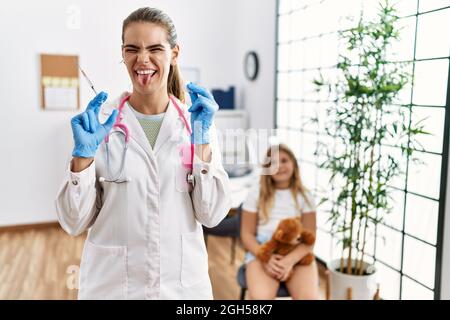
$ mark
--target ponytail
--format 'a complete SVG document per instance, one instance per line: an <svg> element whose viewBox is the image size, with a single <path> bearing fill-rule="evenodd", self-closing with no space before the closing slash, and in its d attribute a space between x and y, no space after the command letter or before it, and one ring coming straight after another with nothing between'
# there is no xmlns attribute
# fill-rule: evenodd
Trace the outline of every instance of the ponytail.
<svg viewBox="0 0 450 320"><path fill-rule="evenodd" d="M178 99L183 103L185 103L184 85L178 65L175 65L170 67L170 69L168 79L168 93L174 96Z"/></svg>

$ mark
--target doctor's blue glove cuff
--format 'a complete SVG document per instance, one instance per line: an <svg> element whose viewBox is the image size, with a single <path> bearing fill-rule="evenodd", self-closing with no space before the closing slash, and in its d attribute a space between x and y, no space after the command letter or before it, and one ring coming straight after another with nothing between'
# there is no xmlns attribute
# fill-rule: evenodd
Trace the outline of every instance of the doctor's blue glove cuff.
<svg viewBox="0 0 450 320"><path fill-rule="evenodd" d="M192 128L191 143L196 144L194 145L203 144L209 144L210 140L209 127L205 127L201 121L197 120L198 121L191 121Z"/></svg>
<svg viewBox="0 0 450 320"><path fill-rule="evenodd" d="M80 146L79 147L75 147L72 153L72 157L87 158L94 158L96 152L91 152L93 151L89 148L84 148Z"/></svg>

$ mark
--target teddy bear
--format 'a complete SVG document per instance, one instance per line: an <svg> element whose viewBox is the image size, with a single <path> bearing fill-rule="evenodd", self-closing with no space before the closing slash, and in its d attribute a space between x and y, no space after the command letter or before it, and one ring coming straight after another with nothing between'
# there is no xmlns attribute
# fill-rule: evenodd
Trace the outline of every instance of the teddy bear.
<svg viewBox="0 0 450 320"><path fill-rule="evenodd" d="M297 245L301 244L312 245L315 241L315 236L313 232L304 229L299 216L295 218L287 218L280 221L270 240L261 245L257 254L257 258L264 263L268 262L272 254L286 255L294 249ZM311 253L307 253L296 265L308 265L312 263L314 259L314 255Z"/></svg>

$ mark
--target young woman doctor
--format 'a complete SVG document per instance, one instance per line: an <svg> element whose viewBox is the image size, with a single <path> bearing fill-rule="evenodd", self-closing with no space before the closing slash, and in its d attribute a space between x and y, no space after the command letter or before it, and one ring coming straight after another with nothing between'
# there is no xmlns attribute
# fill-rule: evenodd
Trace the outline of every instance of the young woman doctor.
<svg viewBox="0 0 450 320"><path fill-rule="evenodd" d="M212 293L208 270L208 261L201 225L209 227L217 225L226 215L230 207L228 177L222 166L213 119L218 106L209 92L194 84L188 84L192 105L187 112L184 102L183 86L177 65L179 49L175 27L166 14L155 8L141 8L130 14L123 22L122 37L122 55L133 85L132 94L125 92L118 100L110 104L103 104L108 96L102 91L90 102L85 112L74 117L71 122L75 146L71 163L56 201L58 217L62 228L73 236L89 229L82 256L79 279L79 299L212 299ZM193 158L192 176L190 172L189 157ZM194 135L189 131L194 126ZM193 146L194 154L190 154Z"/></svg>

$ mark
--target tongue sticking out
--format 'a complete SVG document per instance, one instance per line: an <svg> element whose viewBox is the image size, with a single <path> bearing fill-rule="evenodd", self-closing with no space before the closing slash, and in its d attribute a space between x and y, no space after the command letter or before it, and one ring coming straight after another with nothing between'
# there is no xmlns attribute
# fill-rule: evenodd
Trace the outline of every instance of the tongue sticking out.
<svg viewBox="0 0 450 320"><path fill-rule="evenodd" d="M138 80L141 85L144 86L146 85L151 77L151 75L149 74L138 74Z"/></svg>

